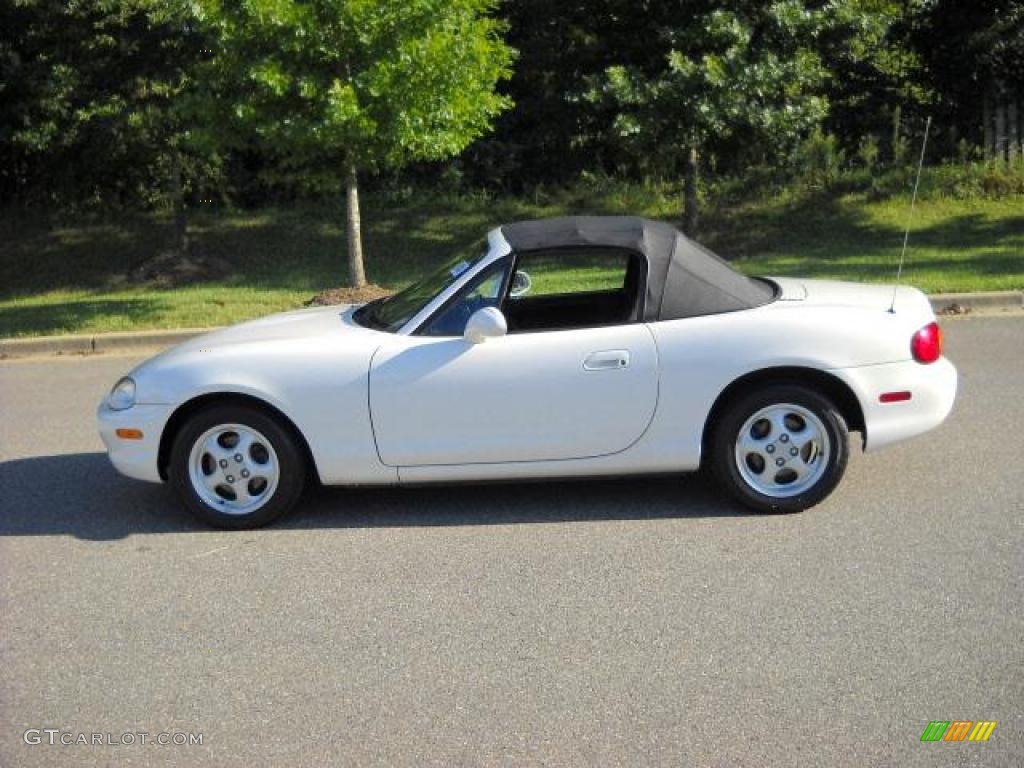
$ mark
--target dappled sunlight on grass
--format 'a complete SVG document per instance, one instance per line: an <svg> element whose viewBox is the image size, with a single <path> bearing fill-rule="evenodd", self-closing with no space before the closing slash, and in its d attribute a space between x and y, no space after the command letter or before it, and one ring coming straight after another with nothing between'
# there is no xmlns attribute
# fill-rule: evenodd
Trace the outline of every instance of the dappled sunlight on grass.
<svg viewBox="0 0 1024 768"><path fill-rule="evenodd" d="M0 224L0 336L222 325L298 306L320 290L345 284L347 276L344 212L340 206L311 205L246 212L199 211L190 219L190 235L196 251L222 265L222 272L205 280L171 289L131 282L132 270L166 247L170 237L170 220L156 215L124 215L113 221L55 226L9 215ZM909 204L904 198L869 203L861 196L787 195L706 212L700 239L750 273L878 281L893 280ZM512 220L571 214L637 214L672 220L678 214L678 189L624 184L536 192L528 198L477 196L418 198L402 203L364 196L363 229L368 279L390 289L400 289L457 252L474 244L493 226ZM1024 198L920 201L914 218L905 281L929 291L1024 289Z"/></svg>
<svg viewBox="0 0 1024 768"><path fill-rule="evenodd" d="M739 268L751 273L888 282L894 279L909 211L909 200L901 199L872 203L849 196L817 207L781 206L771 216L756 208L746 215L755 220L754 227L744 227L744 212L735 214L721 240L740 237L745 230L751 239L742 244L742 250L758 254L736 260ZM986 200L956 201L940 200L919 201L911 223L911 232L904 271L904 281L930 292L1024 289L1024 200ZM728 243L718 245L724 251Z"/></svg>
<svg viewBox="0 0 1024 768"><path fill-rule="evenodd" d="M123 331L151 328L203 327L226 324L299 306L309 296L305 293L267 290L240 290L215 286L186 291L142 291L89 294L74 292L51 292L32 299L0 302L0 336Z"/></svg>

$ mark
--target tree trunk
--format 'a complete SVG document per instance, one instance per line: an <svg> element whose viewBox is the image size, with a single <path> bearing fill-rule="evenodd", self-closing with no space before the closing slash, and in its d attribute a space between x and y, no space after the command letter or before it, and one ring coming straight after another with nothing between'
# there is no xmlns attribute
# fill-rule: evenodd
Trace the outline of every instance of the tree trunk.
<svg viewBox="0 0 1024 768"><path fill-rule="evenodd" d="M903 160L901 144L901 136L902 110L901 105L897 104L893 112L891 145L892 155L892 164L895 166L901 164Z"/></svg>
<svg viewBox="0 0 1024 768"><path fill-rule="evenodd" d="M172 240L172 249L182 256L188 255L189 250L189 244L187 228L187 214L184 196L183 173L183 166L180 152L175 151L172 158L171 185L170 195L171 194L174 213Z"/></svg>
<svg viewBox="0 0 1024 768"><path fill-rule="evenodd" d="M992 122L991 99L990 92L987 88L983 96L983 141L984 145L983 152L985 158L990 159L993 153L993 139Z"/></svg>
<svg viewBox="0 0 1024 768"><path fill-rule="evenodd" d="M357 170L353 164L349 164L347 172L346 188L347 206L347 229L348 259L350 286L357 288L365 286L366 282L361 239L361 223L359 205Z"/></svg>
<svg viewBox="0 0 1024 768"><path fill-rule="evenodd" d="M997 160L1001 162L1006 158L1007 139L1006 130L1006 107L1005 100L1000 98L997 102L995 113L995 155Z"/></svg>
<svg viewBox="0 0 1024 768"><path fill-rule="evenodd" d="M684 233L690 237L696 237L698 224L698 203L697 194L699 178L699 156L696 146L691 146L688 150L685 168L684 187Z"/></svg>
<svg viewBox="0 0 1024 768"><path fill-rule="evenodd" d="M1008 109L1008 129L1009 139L1007 151L1007 156L1008 160L1012 165L1015 161L1020 147L1019 119L1018 104L1015 99L1010 101Z"/></svg>

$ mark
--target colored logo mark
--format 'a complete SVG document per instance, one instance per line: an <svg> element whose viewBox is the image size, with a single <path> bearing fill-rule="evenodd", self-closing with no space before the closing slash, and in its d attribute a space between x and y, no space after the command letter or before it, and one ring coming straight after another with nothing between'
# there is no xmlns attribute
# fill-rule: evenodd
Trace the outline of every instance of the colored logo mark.
<svg viewBox="0 0 1024 768"><path fill-rule="evenodd" d="M949 742L976 741L987 741L998 723L995 721L930 721L919 741L928 742L945 741Z"/></svg>

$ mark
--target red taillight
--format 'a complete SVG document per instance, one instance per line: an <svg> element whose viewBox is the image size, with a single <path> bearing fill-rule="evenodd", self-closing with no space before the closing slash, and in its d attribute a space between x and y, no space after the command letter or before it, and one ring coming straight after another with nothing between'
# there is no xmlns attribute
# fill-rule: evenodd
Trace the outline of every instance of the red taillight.
<svg viewBox="0 0 1024 768"><path fill-rule="evenodd" d="M911 348L914 359L919 362L927 364L934 362L942 356L942 330L936 322L932 322L917 331L911 339Z"/></svg>

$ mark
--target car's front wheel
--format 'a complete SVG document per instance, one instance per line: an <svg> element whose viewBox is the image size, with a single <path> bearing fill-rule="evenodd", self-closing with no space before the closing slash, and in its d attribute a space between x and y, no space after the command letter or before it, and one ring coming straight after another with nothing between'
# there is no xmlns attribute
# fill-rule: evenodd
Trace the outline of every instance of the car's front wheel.
<svg viewBox="0 0 1024 768"><path fill-rule="evenodd" d="M712 468L719 481L743 504L762 512L798 512L820 503L835 488L844 473L848 458L848 428L841 414L831 401L815 391L799 385L780 384L749 392L732 403L725 411L715 428L711 449Z"/></svg>
<svg viewBox="0 0 1024 768"><path fill-rule="evenodd" d="M185 423L173 442L167 476L189 510L202 520L217 527L237 529L263 526L290 510L302 493L305 475L303 456L288 430L275 419L258 409L242 405L218 405L200 411Z"/></svg>

